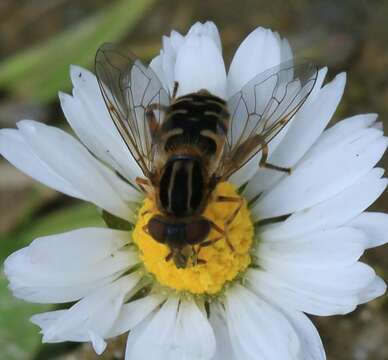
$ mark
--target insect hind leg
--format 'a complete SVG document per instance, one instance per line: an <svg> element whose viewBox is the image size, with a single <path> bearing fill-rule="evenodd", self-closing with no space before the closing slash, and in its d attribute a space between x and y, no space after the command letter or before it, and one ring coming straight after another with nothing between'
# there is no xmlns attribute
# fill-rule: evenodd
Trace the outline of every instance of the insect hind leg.
<svg viewBox="0 0 388 360"><path fill-rule="evenodd" d="M275 165L267 162L269 150L268 144L264 141L262 141L262 157L259 163L259 165L260 167L274 170L288 173L290 176L291 172L291 168L288 168Z"/></svg>
<svg viewBox="0 0 388 360"><path fill-rule="evenodd" d="M179 83L176 81L174 81L174 85L172 95L172 99L175 99L176 97L179 86Z"/></svg>

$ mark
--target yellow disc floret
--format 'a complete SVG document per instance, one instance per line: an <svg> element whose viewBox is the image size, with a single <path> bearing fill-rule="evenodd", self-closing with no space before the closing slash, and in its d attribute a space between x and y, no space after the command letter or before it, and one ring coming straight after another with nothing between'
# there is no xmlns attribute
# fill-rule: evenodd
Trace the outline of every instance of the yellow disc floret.
<svg viewBox="0 0 388 360"><path fill-rule="evenodd" d="M224 285L234 279L247 268L251 261L250 254L253 238L253 227L245 200L238 196L235 186L230 183L224 182L217 185L213 193L212 199L204 212L203 216L210 220L226 232L229 244L221 234L213 229L206 240L219 239L210 245L202 248L198 251L198 244L193 248L193 254L198 253L195 259L184 268L177 268L173 261L167 261L166 257L171 252L167 246L156 241L144 230L146 225L152 216L159 213L151 200L147 198L139 212L139 218L133 233L133 239L139 249L139 255L147 271L153 274L160 284L179 291L187 291L194 294L215 294L222 290ZM219 196L232 198L240 201L216 201ZM233 220L226 226L229 219ZM236 215L238 207L240 208Z"/></svg>

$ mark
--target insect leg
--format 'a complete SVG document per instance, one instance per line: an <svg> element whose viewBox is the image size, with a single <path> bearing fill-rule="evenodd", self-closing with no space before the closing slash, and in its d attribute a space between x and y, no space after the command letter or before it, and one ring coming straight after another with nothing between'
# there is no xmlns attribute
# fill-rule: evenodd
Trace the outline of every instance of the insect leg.
<svg viewBox="0 0 388 360"><path fill-rule="evenodd" d="M214 239L205 241L199 244L198 249L198 253L203 247L207 247L212 245L223 238L223 236L219 236L221 237L218 237Z"/></svg>
<svg viewBox="0 0 388 360"><path fill-rule="evenodd" d="M226 220L225 219L224 226L225 230L223 230L224 235L227 243L230 248L230 249L234 251L233 245L230 242L228 238L227 233L229 227L236 217L241 209L242 205L243 205L243 201L240 197L224 196L217 196L215 200L217 202L230 202L237 203L238 205L231 215L230 214ZM215 224L213 224L213 228L217 231L220 231L214 227Z"/></svg>
<svg viewBox="0 0 388 360"><path fill-rule="evenodd" d="M231 215L230 214L225 222L225 228L228 228L229 226L234 220L240 211L243 204L243 200L240 198L226 197L224 198L229 198L225 201L230 201L237 202L238 204L238 205ZM231 200L232 199L234 200Z"/></svg>
<svg viewBox="0 0 388 360"><path fill-rule="evenodd" d="M148 235L150 235L148 227L148 224L147 224L143 226L142 230Z"/></svg>
<svg viewBox="0 0 388 360"><path fill-rule="evenodd" d="M171 260L174 254L173 255L173 251L170 250L170 253L165 257L165 261L167 262Z"/></svg>
<svg viewBox="0 0 388 360"><path fill-rule="evenodd" d="M176 81L174 81L174 86L172 95L172 99L175 99L176 97L179 85L180 84Z"/></svg>
<svg viewBox="0 0 388 360"><path fill-rule="evenodd" d="M227 232L219 227L219 226L212 221L210 221L211 225L212 228L216 231L221 234L224 239L225 237L225 240L230 249L233 251L235 250L229 239L227 235Z"/></svg>
<svg viewBox="0 0 388 360"><path fill-rule="evenodd" d="M192 252L191 261L193 265L194 266L202 264L205 264L206 262L205 260L201 259L198 258L199 253L200 249L196 250L193 244L192 248Z"/></svg>
<svg viewBox="0 0 388 360"><path fill-rule="evenodd" d="M152 185L150 181L149 180L144 178L136 177L135 181L136 183L143 192L148 194L146 187L148 187Z"/></svg>
<svg viewBox="0 0 388 360"><path fill-rule="evenodd" d="M157 142L158 137L159 135L160 123L157 119L154 112L156 110L165 112L167 109L167 107L158 103L152 103L147 106L145 110L145 114L150 132L152 138L154 143Z"/></svg>
<svg viewBox="0 0 388 360"><path fill-rule="evenodd" d="M200 252L202 248L210 246L214 244L218 241L222 239L225 236L221 236L210 240L205 241L199 244L197 249L196 250L194 246L192 246L193 255L194 253L193 259L193 263L196 264L205 264L206 262L206 260L200 259L198 257Z"/></svg>
<svg viewBox="0 0 388 360"><path fill-rule="evenodd" d="M215 200L217 202L236 202L240 203L242 201L240 197L226 196L225 196L219 195L221 196L217 196Z"/></svg>
<svg viewBox="0 0 388 360"><path fill-rule="evenodd" d="M215 200L217 202L231 202L238 203L238 205L234 212L229 216L225 222L226 227L228 227L233 221L237 215L241 208L243 204L243 200L239 197L225 196L217 196Z"/></svg>
<svg viewBox="0 0 388 360"><path fill-rule="evenodd" d="M163 105L159 103L152 103L148 105L146 109L146 113L149 112L151 112L157 110L165 112L167 110L167 106Z"/></svg>
<svg viewBox="0 0 388 360"><path fill-rule="evenodd" d="M269 150L268 143L266 143L263 139L262 144L262 157L259 163L260 168L261 167L275 170L288 173L289 174L291 174L291 168L281 167L267 162Z"/></svg>

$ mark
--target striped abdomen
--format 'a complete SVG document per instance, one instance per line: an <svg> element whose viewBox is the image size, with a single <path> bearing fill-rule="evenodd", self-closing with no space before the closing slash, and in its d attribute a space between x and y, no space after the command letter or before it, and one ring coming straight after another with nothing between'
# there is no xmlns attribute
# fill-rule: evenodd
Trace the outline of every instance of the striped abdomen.
<svg viewBox="0 0 388 360"><path fill-rule="evenodd" d="M179 156L172 156L168 161L162 171L159 187L159 204L162 211L175 217L185 217L197 214L200 209L204 195L204 180L200 160L194 157L177 155Z"/></svg>

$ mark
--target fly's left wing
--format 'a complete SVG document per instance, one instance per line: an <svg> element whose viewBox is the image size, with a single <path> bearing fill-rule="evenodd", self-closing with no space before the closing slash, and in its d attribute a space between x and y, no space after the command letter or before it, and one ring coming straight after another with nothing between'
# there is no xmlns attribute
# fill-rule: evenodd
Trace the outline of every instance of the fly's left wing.
<svg viewBox="0 0 388 360"><path fill-rule="evenodd" d="M318 70L314 64L306 62L296 63L289 61L272 68L256 76L250 81L237 93L228 100L228 105L230 113L230 119L225 147L217 169L214 175L219 181L228 179L232 174L244 165L259 152L268 146L271 140L286 126L308 98L316 82Z"/></svg>
<svg viewBox="0 0 388 360"><path fill-rule="evenodd" d="M103 97L113 122L131 153L147 178L151 178L153 171L153 161L156 149L156 145L153 141L152 127L146 114L147 110L152 106L153 120L160 124L164 115L160 109L170 104L170 97L151 67L144 65L137 57L120 50L115 44L104 44L98 49L95 60L95 68L98 81Z"/></svg>

